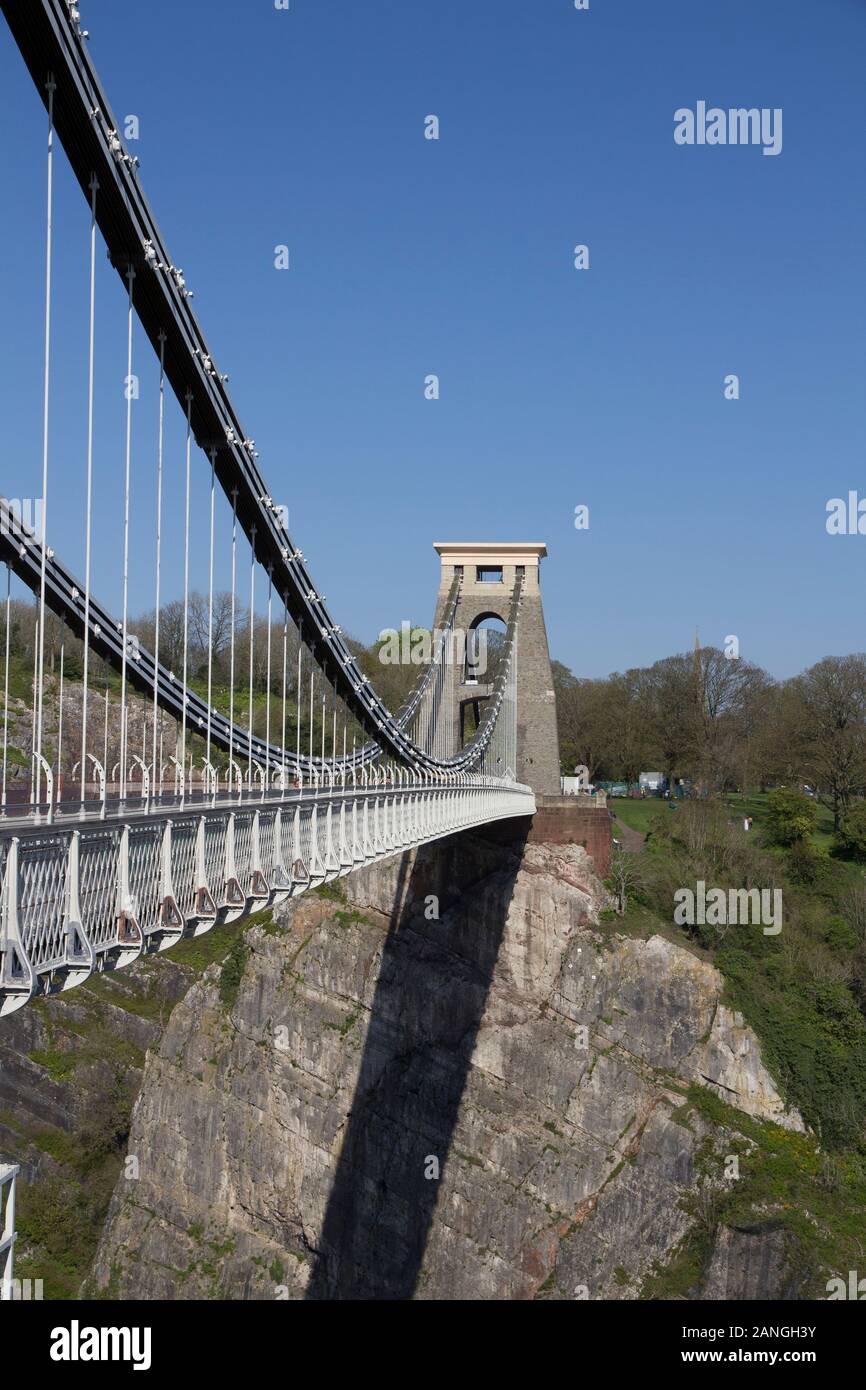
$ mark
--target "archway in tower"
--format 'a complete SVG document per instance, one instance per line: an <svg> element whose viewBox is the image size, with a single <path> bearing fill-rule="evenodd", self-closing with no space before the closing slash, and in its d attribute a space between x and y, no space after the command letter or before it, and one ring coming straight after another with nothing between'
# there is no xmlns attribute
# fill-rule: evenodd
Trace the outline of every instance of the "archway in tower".
<svg viewBox="0 0 866 1390"><path fill-rule="evenodd" d="M466 634L466 647L460 705L460 732L461 746L465 745L476 731L483 717L485 704L491 695L499 673L504 653L507 627L503 619L492 613L480 615Z"/></svg>

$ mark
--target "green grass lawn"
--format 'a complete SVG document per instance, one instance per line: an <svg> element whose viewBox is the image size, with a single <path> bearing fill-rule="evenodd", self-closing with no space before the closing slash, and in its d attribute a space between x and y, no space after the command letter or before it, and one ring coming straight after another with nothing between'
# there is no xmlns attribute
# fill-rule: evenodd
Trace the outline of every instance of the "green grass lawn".
<svg viewBox="0 0 866 1390"><path fill-rule="evenodd" d="M685 803L675 802L676 811L669 810L670 802L657 798L608 798L608 806L616 817L624 824L646 835L656 815L676 816ZM755 792L747 795L733 794L724 797L724 803L737 823L741 825L744 817L749 814L753 818L755 831L763 830L766 820L767 794ZM832 813L817 801L818 825L811 838L814 847L826 853L833 852L833 859L841 863L856 862L847 858L836 849Z"/></svg>
<svg viewBox="0 0 866 1390"><path fill-rule="evenodd" d="M648 798L644 799L623 797L613 798L608 797L608 807L621 822L645 835L654 819L657 815L675 816L677 812L668 810L669 803L659 798Z"/></svg>
<svg viewBox="0 0 866 1390"><path fill-rule="evenodd" d="M833 858L841 862L856 863L850 860L836 848L836 840L833 828L833 819L831 811L816 800L815 804L818 816L817 828L810 838L813 847L826 853L833 851ZM753 816L755 830L763 828L766 816L767 793L753 793L748 795L729 795L724 798L725 803L740 822L745 815Z"/></svg>
<svg viewBox="0 0 866 1390"><path fill-rule="evenodd" d="M766 817L767 793L755 792L747 795L731 794L724 797L724 803L737 818L741 819L746 815L751 815L755 821L754 829L761 828ZM817 801L815 803L818 815L818 827L812 839L815 846L828 848L833 840L832 814Z"/></svg>

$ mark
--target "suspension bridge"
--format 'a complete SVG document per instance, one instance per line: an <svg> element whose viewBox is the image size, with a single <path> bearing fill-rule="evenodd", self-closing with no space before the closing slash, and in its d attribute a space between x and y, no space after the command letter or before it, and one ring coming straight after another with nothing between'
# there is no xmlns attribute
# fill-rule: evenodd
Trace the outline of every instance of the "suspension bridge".
<svg viewBox="0 0 866 1390"><path fill-rule="evenodd" d="M431 651L412 692L395 714L386 708L321 593L269 487L191 303L186 277L172 260L90 55L78 8L71 0L2 0L2 12L46 111L44 222L30 232L44 241L41 469L38 521L11 498L0 498L0 560L6 569L2 787L0 811L0 1014L80 984L94 971L122 968L137 958L382 859L467 828L535 813L537 795L560 790L555 709L539 583L543 544L438 544L442 572ZM84 570L73 574L60 555L70 525L53 503L52 383L59 367L52 338L55 312L55 163L64 158L82 193L79 224L62 226L63 238L80 237L88 269L81 340L88 344L85 424L79 444ZM125 316L126 381L122 511L109 539L94 518L94 497L101 487L95 447L96 345L105 308L96 295L97 258L103 247L116 274L114 308ZM133 431L148 434L154 470L151 573L153 618L146 640L131 611L130 542ZM183 587L179 638L170 649L164 628L165 546L166 426L173 410L183 433ZM23 763L10 742L13 596L21 590L33 615L27 709L15 717L30 735ZM207 547L208 592L199 611L207 669L192 668L191 529L194 548ZM506 628L495 669L485 672L455 639L495 615ZM116 610L92 592L94 558L106 543L118 559ZM132 389L144 354L159 377L152 420ZM208 487L205 523L190 503L194 468ZM220 662L216 670L219 583L225 582ZM76 454L66 438L62 467Z"/></svg>

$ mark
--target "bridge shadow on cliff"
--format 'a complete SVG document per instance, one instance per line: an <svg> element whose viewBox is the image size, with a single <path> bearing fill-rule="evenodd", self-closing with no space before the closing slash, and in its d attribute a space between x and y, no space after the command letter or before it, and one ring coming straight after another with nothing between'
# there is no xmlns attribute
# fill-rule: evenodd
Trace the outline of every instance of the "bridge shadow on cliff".
<svg viewBox="0 0 866 1390"><path fill-rule="evenodd" d="M479 1027L483 1016L530 821L513 820L434 843L399 861L396 889L353 1100L325 1214L316 1261L306 1295L307 1300L407 1300L416 1293L435 1206L445 1173ZM424 903L432 893L439 897L440 921L426 920ZM431 1178L432 1160L439 1160L440 1179Z"/></svg>

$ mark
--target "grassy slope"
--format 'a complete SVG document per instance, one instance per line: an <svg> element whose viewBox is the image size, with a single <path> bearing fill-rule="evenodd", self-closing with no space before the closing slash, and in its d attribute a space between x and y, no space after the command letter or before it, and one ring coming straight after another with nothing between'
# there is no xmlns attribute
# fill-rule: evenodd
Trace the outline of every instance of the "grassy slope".
<svg viewBox="0 0 866 1390"><path fill-rule="evenodd" d="M725 808L735 831L734 861L727 877L688 850L683 805L672 811L661 800L615 800L611 806L620 821L649 836L641 861L646 879L620 923L622 930L646 939L655 931L714 961L724 977L725 1001L742 1012L761 1040L763 1057L784 1095L800 1109L813 1132L803 1137L747 1118L704 1088L692 1088L682 1114L684 1124L695 1110L730 1134L729 1152L741 1154L741 1179L723 1186L708 1217L705 1210L674 1259L645 1286L644 1297L688 1296L697 1286L711 1248L714 1225L721 1221L733 1225L772 1218L786 1230L793 1259L806 1271L806 1297L825 1297L824 1279L856 1267L866 1236L866 1024L849 976L858 940L845 915L845 894L863 882L863 866L834 851L830 816L822 808L812 847L817 852L815 881L796 882L788 854L761 843L766 797L727 797ZM728 927L724 933L677 926L673 920L673 889L700 879L723 886L759 886L772 873L783 885L783 931L769 938L754 926ZM736 840L744 813L754 816L753 832L741 838L742 857L738 859Z"/></svg>
<svg viewBox="0 0 866 1390"><path fill-rule="evenodd" d="M618 820L644 834L648 832L656 815L664 813L672 817L681 811L684 803L674 802L675 810L670 810L670 804L659 798L608 798L608 805ZM766 815L767 794L754 793L750 795L730 795L725 797L725 803L734 818L740 822L747 815L752 815L754 822L753 831L759 832ZM815 848L830 852L834 846L832 815L828 809L816 802L818 817L817 829L811 839ZM838 858L834 853L834 861L841 862Z"/></svg>
<svg viewBox="0 0 866 1390"><path fill-rule="evenodd" d="M706 1087L691 1086L676 1119L689 1128L696 1115L715 1126L715 1148L738 1158L739 1178L718 1183L718 1154L708 1150L698 1158L699 1175L713 1178L713 1196L709 1202L686 1198L682 1204L696 1218L693 1227L666 1265L658 1266L641 1291L642 1299L697 1297L719 1225L744 1229L768 1224L783 1229L789 1262L797 1284L798 1296L805 1299L826 1299L828 1278L842 1276L862 1262L866 1200L866 1170L855 1154L831 1157L822 1152L813 1136L793 1133L773 1124L758 1121L729 1106Z"/></svg>
<svg viewBox="0 0 866 1390"><path fill-rule="evenodd" d="M19 1239L16 1256L16 1277L43 1280L45 1299L75 1298L90 1268L125 1154L131 1111L143 1076L144 1054L123 1033L124 1013L152 1021L163 1028L178 998L210 964L231 961L250 926L270 921L270 914L263 913L178 943L168 958L149 957L138 967L141 977L134 980L124 973L97 975L70 995L37 1002L28 1007L39 1009L46 1029L46 1046L29 1054L53 1082L89 1091L85 1119L72 1131L39 1122L22 1110L0 1112L0 1122L16 1136L15 1154L40 1168L36 1180L20 1182L17 1221ZM162 988L165 967L185 977L180 991Z"/></svg>

